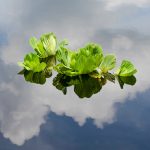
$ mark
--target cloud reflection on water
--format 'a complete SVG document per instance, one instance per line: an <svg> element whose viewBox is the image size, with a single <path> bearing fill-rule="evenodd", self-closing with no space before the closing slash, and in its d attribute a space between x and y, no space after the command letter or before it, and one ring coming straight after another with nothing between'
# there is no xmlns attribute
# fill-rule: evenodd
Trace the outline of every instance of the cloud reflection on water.
<svg viewBox="0 0 150 150"><path fill-rule="evenodd" d="M136 28L132 28L129 30L125 23L120 21L123 16L128 18L128 14L124 14L129 10L123 9L119 13L116 11L112 12L106 11L101 2L95 2L88 0L85 6L85 1L67 1L58 6L58 1L44 1L39 0L34 3L27 1L20 2L17 0L13 1L13 4L8 0L3 3L7 5L8 11L1 9L3 16L0 20L1 22L0 27L6 32L8 43L7 43L1 47L1 62L0 66L1 70L0 83L0 130L5 137L11 140L14 144L21 145L27 140L39 134L40 127L45 121L45 116L51 111L59 115L65 115L73 118L79 125L83 125L88 117L94 120L94 124L98 127L103 128L105 123L109 124L115 122L116 109L114 106L117 102L124 103L127 97L132 98L139 92L142 92L150 88L150 84L149 75L150 73L148 64L150 64L150 58L149 60L150 53L149 49L150 45L150 38L149 31L147 31L148 36L141 32L138 32ZM14 64L22 58L25 53L31 49L27 45L28 38L33 34L38 35L45 32L48 32L53 30L58 36L68 38L75 47L77 47L90 40L97 41L104 47L104 50L116 53L117 57L121 59L125 57L132 60L138 70L137 79L137 84L133 87L126 86L124 90L121 90L119 86L111 83L107 86L98 94L93 96L90 100L86 99L81 100L72 92L72 88L70 88L66 96L56 90L55 87L51 86L51 81L48 82L43 86L25 83L23 79L17 75L18 68ZM133 6L129 8L131 14ZM138 12L138 10L133 9L134 13ZM0 5L1 8L4 5Z"/></svg>

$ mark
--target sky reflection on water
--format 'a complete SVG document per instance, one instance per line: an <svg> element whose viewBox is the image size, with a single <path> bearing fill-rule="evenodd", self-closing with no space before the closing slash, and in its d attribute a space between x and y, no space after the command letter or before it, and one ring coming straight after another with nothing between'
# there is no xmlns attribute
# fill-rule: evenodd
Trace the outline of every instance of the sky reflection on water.
<svg viewBox="0 0 150 150"><path fill-rule="evenodd" d="M150 82L149 77L150 71L149 67L150 61L149 57L150 53L149 46L150 48L150 23L149 19L150 15L150 4L149 0L133 0L129 1L117 0L119 1L85 0L81 1L65 0L60 1L49 0L32 2L28 0L18 1L20 0L6 0L0 3L0 72L0 150L20 150L41 149L45 150L50 149L54 150L65 149L102 149L107 150L112 149L150 150L149 137L150 136L149 129L150 125L149 118L150 107L149 98L149 94ZM102 45L105 53L114 52L119 60L126 58L133 61L138 71L136 77L138 82L133 86L125 86L122 91L118 85L109 82L98 94L93 94L90 99L80 99L74 93L72 87L68 88L67 95L65 95L52 86L52 79L48 80L46 84L42 86L28 83L25 83L23 77L16 75L20 68L17 66L17 62L27 53L31 50L28 44L29 37L34 36L39 37L40 35L51 31L55 32L59 39L67 38L71 44L70 48L75 49L82 46L87 42L96 42Z"/></svg>
<svg viewBox="0 0 150 150"><path fill-rule="evenodd" d="M149 111L150 107L150 103L148 97L150 96L148 91L143 94L137 96L139 97L132 101L128 101L123 104L119 103L115 106L117 110L115 122L110 125L106 123L104 129L97 128L93 125L93 121L90 119L88 119L85 125L80 127L69 117L62 116L58 116L53 113L48 114L46 118L46 123L42 125L39 136L35 137L28 141L22 146L20 147L14 145L10 142L3 138L1 134L0 139L0 145L6 149L11 150L18 150L33 149L33 148L38 150L42 149L46 150L51 149L67 149L67 148L75 150L76 149L87 149L89 150L94 148L95 150L102 149L120 149L139 150L143 149L148 150L150 147L149 143L150 133L149 131L150 127Z"/></svg>

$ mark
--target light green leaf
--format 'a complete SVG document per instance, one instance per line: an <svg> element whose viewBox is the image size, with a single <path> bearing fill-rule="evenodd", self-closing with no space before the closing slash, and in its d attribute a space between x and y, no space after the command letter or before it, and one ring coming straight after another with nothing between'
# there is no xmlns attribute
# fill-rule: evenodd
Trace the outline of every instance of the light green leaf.
<svg viewBox="0 0 150 150"><path fill-rule="evenodd" d="M110 70L111 70L115 67L116 63L116 57L114 55L110 54L106 56L105 56L102 61L100 65L100 70L101 68L102 73L106 73Z"/></svg>
<svg viewBox="0 0 150 150"><path fill-rule="evenodd" d="M59 64L55 66L54 69L55 70L59 73L64 74L68 76L75 76L79 74L79 73L72 70L72 68L70 68L62 64Z"/></svg>
<svg viewBox="0 0 150 150"><path fill-rule="evenodd" d="M50 55L55 55L56 51L56 44L57 46L56 35L55 37L54 33L50 33L48 34L43 34L40 39L42 43L44 48L50 57Z"/></svg>
<svg viewBox="0 0 150 150"><path fill-rule="evenodd" d="M56 56L57 60L63 64L68 67L70 66L72 56L75 55L75 52L68 49L69 48L64 47L64 45L60 45L57 51Z"/></svg>
<svg viewBox="0 0 150 150"><path fill-rule="evenodd" d="M78 52L71 51L67 48L63 47L60 46L60 47L57 52L56 57L59 62L61 62L61 65L58 64L56 67L56 71L60 72L58 73L63 73L67 75L73 76L82 74L86 74L90 73L96 69L100 64L102 60L103 56L102 52L102 48L99 45L91 43L80 49L79 50ZM62 70L59 70L60 69Z"/></svg>
<svg viewBox="0 0 150 150"><path fill-rule="evenodd" d="M38 45L38 41L35 37L31 37L29 41L30 46L35 50L36 49L37 51L38 48L37 43Z"/></svg>
<svg viewBox="0 0 150 150"><path fill-rule="evenodd" d="M55 33L50 32L52 33L44 34L40 37L40 40L38 40L34 37L30 38L29 42L31 46L36 52L39 56L41 58L45 58L49 56L55 55L56 53L57 42L56 37L54 34Z"/></svg>
<svg viewBox="0 0 150 150"><path fill-rule="evenodd" d="M119 69L115 72L116 75L121 76L130 76L134 75L137 71L134 66L131 62L127 60L123 60L121 65Z"/></svg>
<svg viewBox="0 0 150 150"><path fill-rule="evenodd" d="M98 45L93 43L89 43L91 44L87 44L84 48L79 49L79 52L72 56L70 67L74 70L78 72L80 73L78 74L86 74L90 73L96 69L100 64L102 60L103 56L102 52L102 48Z"/></svg>
<svg viewBox="0 0 150 150"><path fill-rule="evenodd" d="M36 54L32 53L30 53L26 55L24 59L24 62L22 63L20 62L17 64L23 67L27 70L32 70L34 72L40 72L44 70L46 66L46 63L42 62L40 64L40 59L39 58Z"/></svg>
<svg viewBox="0 0 150 150"><path fill-rule="evenodd" d="M42 58L41 61L42 62L46 63L46 69L45 67L44 72L48 75L49 74L50 75L52 71L54 66L55 66L56 62L56 57L54 56L50 56L46 58Z"/></svg>

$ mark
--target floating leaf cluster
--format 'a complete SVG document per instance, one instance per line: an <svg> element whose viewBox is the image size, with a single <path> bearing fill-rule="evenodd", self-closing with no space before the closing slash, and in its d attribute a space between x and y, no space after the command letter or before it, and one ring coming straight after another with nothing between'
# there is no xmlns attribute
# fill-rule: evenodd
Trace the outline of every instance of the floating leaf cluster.
<svg viewBox="0 0 150 150"><path fill-rule="evenodd" d="M27 54L24 58L24 62L18 62L19 67L20 66L24 68L18 74L24 75L25 80L32 83L43 84L46 82L46 78L52 77L52 71L54 70L58 72L58 74L53 80L53 84L57 89L62 90L65 95L67 91L67 87L74 86L74 90L77 95L82 98L85 97L90 97L94 94L100 91L102 87L106 82L108 80L114 83L116 78L119 83L121 88L123 88L124 84L134 85L136 81L134 75L137 71L132 63L128 60L123 60L120 66L114 73L110 72L112 70L116 67L116 57L114 54L110 54L104 55L102 48L100 45L93 43L88 43L83 47L76 50L70 50L68 47L68 42L65 40L58 42L56 37L54 33L49 33L47 34L43 34L38 40L34 37L30 38L29 42L30 46L34 49L34 52Z"/></svg>

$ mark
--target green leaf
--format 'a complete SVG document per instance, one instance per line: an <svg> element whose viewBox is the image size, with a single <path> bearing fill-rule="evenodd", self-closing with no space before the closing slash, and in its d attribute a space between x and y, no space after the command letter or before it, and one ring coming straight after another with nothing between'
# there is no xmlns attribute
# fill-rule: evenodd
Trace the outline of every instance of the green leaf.
<svg viewBox="0 0 150 150"><path fill-rule="evenodd" d="M22 63L19 62L18 65L24 67L26 70L36 72L40 72L44 70L46 66L46 63L42 62L40 64L40 59L39 58L36 54L32 53L30 53L26 55L24 59L24 62Z"/></svg>
<svg viewBox="0 0 150 150"><path fill-rule="evenodd" d="M89 72L89 76L95 78L101 78L102 76L103 75L96 70L94 71L90 73Z"/></svg>
<svg viewBox="0 0 150 150"><path fill-rule="evenodd" d="M46 63L46 68L44 70L45 74L49 75L47 76L51 75L53 68L54 67L56 63L56 59L55 56L50 56L46 58L42 58L41 61L42 62Z"/></svg>
<svg viewBox="0 0 150 150"><path fill-rule="evenodd" d="M95 94L101 90L102 86L101 80L100 80L93 78L88 75L84 75L76 76L73 77L67 76L63 74L57 74L57 75L53 80L53 84L57 89L62 91L65 95L67 91L67 87L72 86L74 86L74 92L81 98L87 97L88 98L92 96L94 94Z"/></svg>
<svg viewBox="0 0 150 150"><path fill-rule="evenodd" d="M127 77L121 76L116 76L117 79L122 90L124 86L124 84L131 85L133 86L134 84L135 86L136 80L135 76L125 76Z"/></svg>
<svg viewBox="0 0 150 150"><path fill-rule="evenodd" d="M67 93L67 87L70 85L67 85L66 81L68 80L65 80L69 77L62 74L57 74L57 75L53 80L53 84L57 89L62 91L64 95L65 94Z"/></svg>
<svg viewBox="0 0 150 150"><path fill-rule="evenodd" d="M55 55L56 53L57 42L56 37L54 34L55 33L50 32L52 33L44 34L40 37L40 40L38 40L34 37L30 38L29 42L31 46L36 52L40 58L45 58L49 56Z"/></svg>
<svg viewBox="0 0 150 150"><path fill-rule="evenodd" d="M19 75L23 75L25 71L25 69L24 69L19 72L18 73Z"/></svg>
<svg viewBox="0 0 150 150"><path fill-rule="evenodd" d="M114 83L115 83L115 75L112 74L108 72L104 74L103 73L104 78Z"/></svg>
<svg viewBox="0 0 150 150"><path fill-rule="evenodd" d="M89 98L92 96L92 95L97 93L101 90L102 86L101 82L95 78L93 78L88 75L82 75L81 77L80 75L79 82L78 84L75 84L74 88L74 92L81 98L86 98L84 97Z"/></svg>
<svg viewBox="0 0 150 150"><path fill-rule="evenodd" d="M78 74L86 74L90 73L96 69L100 64L102 60L103 56L102 52L102 48L98 45L93 43L91 43L87 45L83 48L79 49L79 52L72 56L70 67L74 70L78 72L80 73Z"/></svg>
<svg viewBox="0 0 150 150"><path fill-rule="evenodd" d="M64 42L60 43L56 54L56 57L58 61L68 67L70 66L72 56L75 55L75 52L70 50L64 46L68 45L67 44L66 41L62 41Z"/></svg>
<svg viewBox="0 0 150 150"><path fill-rule="evenodd" d="M31 82L32 84L33 80L33 76L34 72L32 71L30 71L26 70L24 74L24 77L27 82Z"/></svg>
<svg viewBox="0 0 150 150"><path fill-rule="evenodd" d="M119 69L115 72L116 75L121 76L130 76L134 75L137 71L134 66L131 62L127 60L123 60L121 65Z"/></svg>
<svg viewBox="0 0 150 150"><path fill-rule="evenodd" d="M24 77L27 82L29 82L39 84L43 84L47 81L46 80L44 72L35 72L26 70L24 73Z"/></svg>
<svg viewBox="0 0 150 150"><path fill-rule="evenodd" d="M100 64L102 60L103 56L102 52L102 48L99 45L91 43L91 44L86 45L84 48L79 49L79 51L77 52L71 51L67 48L63 47L60 46L60 47L57 52L56 57L59 62L61 62L60 64L56 65L55 70L61 73L65 74L69 76L73 76L83 74L87 74L93 72Z"/></svg>
<svg viewBox="0 0 150 150"><path fill-rule="evenodd" d="M55 37L54 33L50 33L48 34L43 34L40 39L42 43L44 48L50 57L50 55L55 55L56 53L56 44L57 46L56 35Z"/></svg>
<svg viewBox="0 0 150 150"><path fill-rule="evenodd" d="M111 70L115 67L116 63L116 57L114 55L110 54L106 56L105 56L102 61L100 65L100 70L101 68L102 73L106 73L110 70Z"/></svg>
<svg viewBox="0 0 150 150"><path fill-rule="evenodd" d="M38 50L38 45L37 47L38 41L35 37L31 37L29 41L30 46L35 50Z"/></svg>
<svg viewBox="0 0 150 150"><path fill-rule="evenodd" d="M64 74L68 76L75 76L79 74L78 72L73 71L73 69L66 66L62 64L59 64L55 66L54 69L56 71L59 73Z"/></svg>

